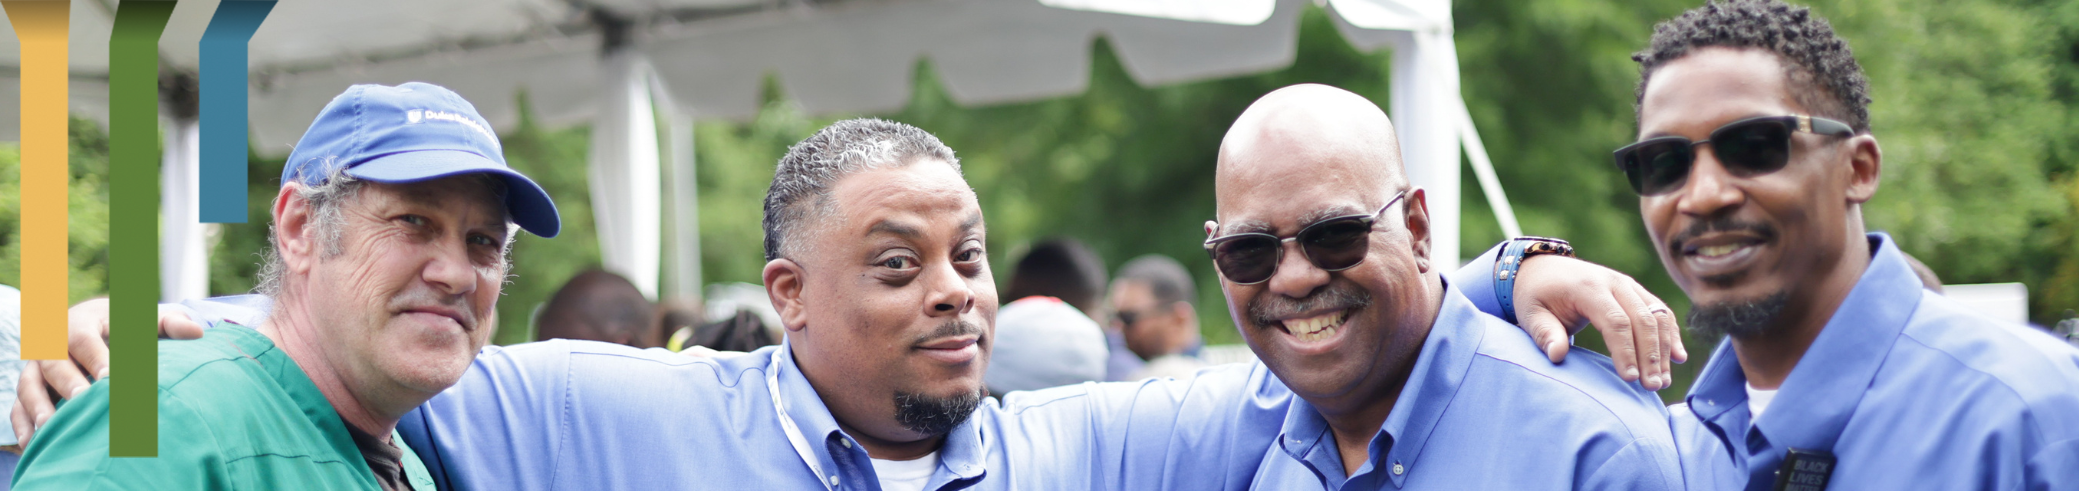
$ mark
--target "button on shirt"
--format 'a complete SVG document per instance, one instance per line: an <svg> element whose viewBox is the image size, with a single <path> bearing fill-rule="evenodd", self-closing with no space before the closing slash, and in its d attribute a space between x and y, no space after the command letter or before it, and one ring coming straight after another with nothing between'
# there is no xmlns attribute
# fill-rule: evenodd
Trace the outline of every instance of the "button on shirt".
<svg viewBox="0 0 2079 491"><path fill-rule="evenodd" d="M1654 394L1618 378L1608 358L1575 347L1562 365L1553 365L1521 329L1478 311L1454 290L1449 290L1408 380L1382 428L1369 443L1369 460L1353 474L1346 472L1329 427L1313 406L1296 398L1285 416L1277 444L1266 453L1255 479L1254 489L1300 490L1447 489L1627 489L1650 490L1680 489L1681 472L1663 406Z"/></svg>
<svg viewBox="0 0 2079 491"><path fill-rule="evenodd" d="M1769 489L1788 449L1830 450L1837 459L1829 489L2079 489L2079 351L2040 331L1975 315L1968 308L1924 289L1889 236L1869 234L1874 255L1866 271L1767 405L1766 418L1750 418L1746 380L1729 343L1719 345L1688 396L1686 405L1670 408L1690 490Z"/></svg>
<svg viewBox="0 0 2079 491"><path fill-rule="evenodd" d="M108 454L108 385L115 376L94 383L86 393L63 404L26 450L14 480L15 489L219 489L380 490L379 482L341 417L301 368L266 337L246 327L220 324L195 341L159 341L159 455L154 458L111 458ZM418 456L406 448L400 454L403 477L413 490L429 491L435 488ZM403 440L393 435L392 441L401 447Z"/></svg>
<svg viewBox="0 0 2079 491"><path fill-rule="evenodd" d="M487 347L458 383L406 417L399 427L444 488L461 490L588 489L873 489L879 485L871 459L853 437L843 431L794 361L789 343L727 358L694 358L658 349L642 350L597 342L556 340L503 347ZM1085 384L1010 394L1003 402L987 399L970 419L947 434L926 489L1242 489L1276 433L1291 394L1259 364L1209 368L1190 381L1154 380L1137 383ZM795 426L804 444L798 449L791 443L786 424Z"/></svg>

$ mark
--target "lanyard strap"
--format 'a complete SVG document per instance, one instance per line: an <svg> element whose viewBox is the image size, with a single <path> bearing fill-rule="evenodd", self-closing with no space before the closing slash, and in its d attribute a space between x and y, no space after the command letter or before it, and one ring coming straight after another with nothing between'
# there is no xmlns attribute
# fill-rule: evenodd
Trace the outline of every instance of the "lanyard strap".
<svg viewBox="0 0 2079 491"><path fill-rule="evenodd" d="M787 414L786 407L779 386L778 373L782 369L781 356L786 356L792 347L788 349L774 349L773 358L767 370L767 381L772 400L780 423L792 447L803 461L815 475L819 483L828 491L834 491L829 477L825 473L803 434L792 418Z"/></svg>

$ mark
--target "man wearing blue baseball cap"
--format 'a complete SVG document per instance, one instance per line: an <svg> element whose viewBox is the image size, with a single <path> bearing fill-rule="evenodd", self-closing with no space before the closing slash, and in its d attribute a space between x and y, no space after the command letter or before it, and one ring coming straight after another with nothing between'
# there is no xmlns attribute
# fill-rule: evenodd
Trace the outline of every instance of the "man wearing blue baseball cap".
<svg viewBox="0 0 2079 491"><path fill-rule="evenodd" d="M109 458L107 381L97 382L64 405L36 431L44 434L27 448L14 485L44 489L275 489L292 482L301 489L431 489L425 467L394 433L400 417L456 382L494 330L489 321L509 265L507 254L517 227L547 238L556 235L560 224L554 205L537 184L506 166L496 135L470 104L448 89L420 82L397 86L355 85L327 105L291 153L272 210L271 245L258 290L273 303L267 319L254 325L219 324L197 340L161 341L159 377L160 452L158 458Z"/></svg>

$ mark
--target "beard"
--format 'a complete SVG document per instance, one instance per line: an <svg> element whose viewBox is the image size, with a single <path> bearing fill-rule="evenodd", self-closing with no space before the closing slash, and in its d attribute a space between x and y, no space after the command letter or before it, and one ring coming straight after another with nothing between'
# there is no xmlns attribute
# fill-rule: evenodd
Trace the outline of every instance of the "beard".
<svg viewBox="0 0 2079 491"><path fill-rule="evenodd" d="M1789 292L1783 291L1750 300L1721 302L1694 306L1690 312L1688 322L1691 330L1713 342L1728 336L1738 339L1748 339L1778 330L1776 321L1787 304Z"/></svg>
<svg viewBox="0 0 2079 491"><path fill-rule="evenodd" d="M977 389L946 397L938 397L915 393L897 392L894 396L897 422L908 430L933 437L943 436L969 419L984 399L984 390Z"/></svg>
<svg viewBox="0 0 2079 491"><path fill-rule="evenodd" d="M945 397L898 391L894 395L897 422L908 430L933 437L942 436L963 423L973 414L987 394L985 389L978 388ZM942 324L932 332L917 339L916 343L920 344L932 339L966 335L979 335L978 342L986 356L990 340L988 336L980 326L962 320L954 319Z"/></svg>

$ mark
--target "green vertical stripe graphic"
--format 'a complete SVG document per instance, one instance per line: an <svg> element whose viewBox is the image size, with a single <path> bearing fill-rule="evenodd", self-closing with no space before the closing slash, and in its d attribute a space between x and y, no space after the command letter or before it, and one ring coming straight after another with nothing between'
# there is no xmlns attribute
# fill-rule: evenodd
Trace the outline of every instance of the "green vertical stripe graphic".
<svg viewBox="0 0 2079 491"><path fill-rule="evenodd" d="M158 41L177 2L162 0L122 0L117 10L109 44L110 235L109 239L110 357L110 457L154 457L158 455L157 393L156 306L159 295L158 221L161 184L158 118Z"/></svg>

